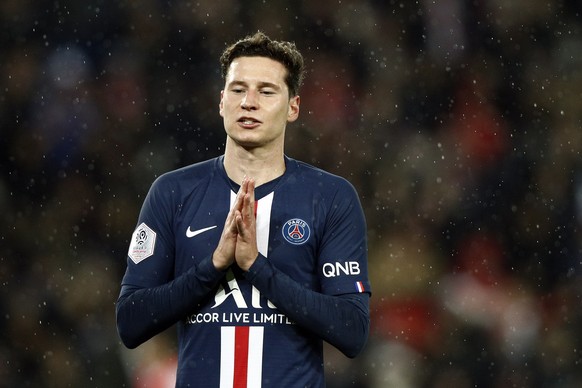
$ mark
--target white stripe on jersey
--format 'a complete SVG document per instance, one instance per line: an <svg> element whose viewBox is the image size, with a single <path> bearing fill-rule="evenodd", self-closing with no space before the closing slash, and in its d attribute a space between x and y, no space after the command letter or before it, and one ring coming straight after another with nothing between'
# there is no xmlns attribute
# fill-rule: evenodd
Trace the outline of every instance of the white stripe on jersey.
<svg viewBox="0 0 582 388"><path fill-rule="evenodd" d="M256 387L260 388L262 380L263 343L264 335L264 327L255 327L249 327L249 352L248 359L249 365L253 367L248 369L248 374L247 387L250 388Z"/></svg>
<svg viewBox="0 0 582 388"><path fill-rule="evenodd" d="M264 328L257 326L226 326L221 328L221 351L220 374L220 388L261 388L262 372L263 348Z"/></svg>
<svg viewBox="0 0 582 388"><path fill-rule="evenodd" d="M221 327L221 349L220 372L220 388L232 388L234 379L234 354L235 332L235 327Z"/></svg>
<svg viewBox="0 0 582 388"><path fill-rule="evenodd" d="M268 246L270 225L271 215L271 210L274 196L274 192L272 192L266 196L262 198L258 201L256 210L257 214L256 218L257 238L257 245L259 253L263 255L264 257L268 257Z"/></svg>

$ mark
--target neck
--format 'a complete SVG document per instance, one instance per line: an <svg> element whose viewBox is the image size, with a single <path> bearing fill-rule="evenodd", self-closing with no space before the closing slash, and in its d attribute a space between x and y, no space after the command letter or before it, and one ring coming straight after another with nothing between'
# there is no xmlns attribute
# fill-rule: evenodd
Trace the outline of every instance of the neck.
<svg viewBox="0 0 582 388"><path fill-rule="evenodd" d="M240 184L245 176L254 179L256 187L282 176L285 171L285 163L283 150L265 150L260 148L252 149L248 149L235 145L227 138L224 157L224 166L228 177L238 184Z"/></svg>

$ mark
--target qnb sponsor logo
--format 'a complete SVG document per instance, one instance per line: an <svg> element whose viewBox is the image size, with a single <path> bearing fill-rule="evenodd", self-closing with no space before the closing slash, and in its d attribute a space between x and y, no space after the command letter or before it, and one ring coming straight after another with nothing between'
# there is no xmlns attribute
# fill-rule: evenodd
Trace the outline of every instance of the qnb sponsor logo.
<svg viewBox="0 0 582 388"><path fill-rule="evenodd" d="M325 263L322 268L324 276L328 278L345 275L359 275L361 272L359 263L355 261L348 261L344 262Z"/></svg>

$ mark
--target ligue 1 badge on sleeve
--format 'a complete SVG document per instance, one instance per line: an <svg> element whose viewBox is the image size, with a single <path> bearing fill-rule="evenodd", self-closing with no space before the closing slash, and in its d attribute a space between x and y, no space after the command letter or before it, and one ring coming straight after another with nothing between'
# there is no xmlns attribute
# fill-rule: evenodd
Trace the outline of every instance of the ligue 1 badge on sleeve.
<svg viewBox="0 0 582 388"><path fill-rule="evenodd" d="M156 238L156 234L146 223L141 223L133 233L128 253L129 258L136 264L153 255Z"/></svg>

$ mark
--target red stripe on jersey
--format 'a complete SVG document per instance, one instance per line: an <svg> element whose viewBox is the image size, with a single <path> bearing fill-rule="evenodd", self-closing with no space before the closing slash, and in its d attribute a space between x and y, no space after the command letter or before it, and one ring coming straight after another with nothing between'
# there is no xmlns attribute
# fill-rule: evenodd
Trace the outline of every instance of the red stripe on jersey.
<svg viewBox="0 0 582 388"><path fill-rule="evenodd" d="M233 388L247 388L248 365L249 345L249 326L237 326L235 329L235 343L234 366L234 375Z"/></svg>

